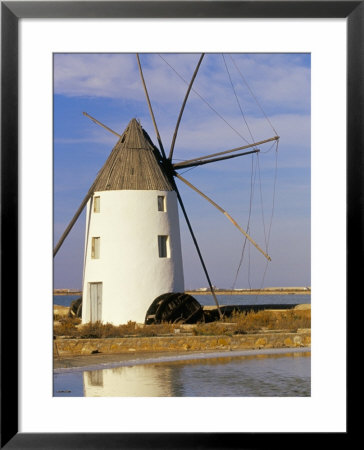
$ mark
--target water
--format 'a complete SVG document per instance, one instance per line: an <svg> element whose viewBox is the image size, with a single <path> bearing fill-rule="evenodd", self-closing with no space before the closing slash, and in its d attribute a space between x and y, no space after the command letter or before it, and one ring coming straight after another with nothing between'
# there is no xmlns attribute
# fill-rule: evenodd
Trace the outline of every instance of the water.
<svg viewBox="0 0 364 450"><path fill-rule="evenodd" d="M80 295L53 295L53 303L54 305L65 306L70 306L71 302L76 299L80 297Z"/></svg>
<svg viewBox="0 0 364 450"><path fill-rule="evenodd" d="M255 295L237 295L217 295L217 298L220 305L253 305L276 304L302 304L311 302L311 294L285 294L281 295L277 294L269 295L271 294ZM212 295L195 295L193 296L202 306L215 305Z"/></svg>
<svg viewBox="0 0 364 450"><path fill-rule="evenodd" d="M248 351L235 353L245 356L236 356L226 353L211 358L207 355L198 355L193 359L186 361L194 356L175 357L173 361L166 356L165 362L152 362L148 364L137 364L134 360L119 366L114 363L105 368L96 370L74 369L59 369L54 372L54 396L71 397L82 396L105 397L109 396L148 397L306 397L311 395L311 374L310 353L309 349L298 349L294 352L287 349L277 349L268 351Z"/></svg>
<svg viewBox="0 0 364 450"><path fill-rule="evenodd" d="M295 294L273 295L265 294L263 295L217 295L218 301L220 305L244 305L279 304L296 304L311 303L311 294ZM69 306L71 302L79 297L79 295L53 295L53 304L64 306ZM202 306L215 305L214 298L210 295L194 295L194 296Z"/></svg>

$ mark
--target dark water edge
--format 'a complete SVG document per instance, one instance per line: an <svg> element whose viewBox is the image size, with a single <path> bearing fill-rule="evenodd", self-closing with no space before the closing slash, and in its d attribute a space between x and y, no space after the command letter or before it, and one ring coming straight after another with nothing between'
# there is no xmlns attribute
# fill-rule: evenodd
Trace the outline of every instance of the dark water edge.
<svg viewBox="0 0 364 450"><path fill-rule="evenodd" d="M71 302L76 299L80 297L80 295L53 295L53 303L54 305L65 306L70 306Z"/></svg>
<svg viewBox="0 0 364 450"><path fill-rule="evenodd" d="M54 372L54 396L71 397L87 396L168 397L306 397L311 395L311 359L309 349L298 349L294 351L287 349L280 349L272 352L246 351L244 356L221 356L191 359L187 360L178 357L173 361L156 361L145 364L137 364L130 361L118 367L112 365L102 369L85 370L81 369L64 372L60 369Z"/></svg>
<svg viewBox="0 0 364 450"><path fill-rule="evenodd" d="M311 294L286 294L280 295L276 294L250 295L228 295L216 295L220 306L229 305L264 305L268 304L277 305L282 305L287 304L287 305L311 303ZM194 297L199 301L202 306L216 305L211 295L195 295Z"/></svg>
<svg viewBox="0 0 364 450"><path fill-rule="evenodd" d="M252 305L279 304L283 305L285 304L289 305L298 304L311 304L311 294L293 294L273 295L269 294L257 295L227 295L217 295L218 301L220 305ZM69 306L71 302L79 297L79 295L53 295L53 304L64 306ZM194 298L203 306L215 305L212 295L194 295Z"/></svg>

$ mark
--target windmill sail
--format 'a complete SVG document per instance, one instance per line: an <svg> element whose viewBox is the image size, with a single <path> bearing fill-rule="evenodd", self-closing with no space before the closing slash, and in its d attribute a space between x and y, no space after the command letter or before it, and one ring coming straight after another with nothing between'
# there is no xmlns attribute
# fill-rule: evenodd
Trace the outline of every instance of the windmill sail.
<svg viewBox="0 0 364 450"><path fill-rule="evenodd" d="M189 94L192 90L203 99L192 87L204 56L202 53L187 89L174 132L168 157L166 156L153 111L138 54L137 62L149 110L159 146L155 146L146 132L134 117L121 135L84 112L92 121L118 137L117 142L55 248L54 256L59 249L86 205L87 213L85 240L82 322L99 321L119 324L132 320L143 323L146 312L155 299L167 293L184 292L184 285L177 203L179 204L185 218L220 316L222 315L208 272L175 180L180 179L223 213L266 258L271 259L227 212L180 175L177 171L259 152L257 146L274 141L278 147L279 136L256 142L251 134L250 143L238 133L247 144L228 150L202 156L176 163L172 161L179 127ZM232 129L236 131L225 119L212 108ZM251 151L237 153L245 148Z"/></svg>

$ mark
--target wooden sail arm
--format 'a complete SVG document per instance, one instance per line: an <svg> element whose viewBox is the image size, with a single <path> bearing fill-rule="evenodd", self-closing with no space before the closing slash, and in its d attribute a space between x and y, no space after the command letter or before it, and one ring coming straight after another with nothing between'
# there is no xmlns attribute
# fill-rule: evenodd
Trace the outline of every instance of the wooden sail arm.
<svg viewBox="0 0 364 450"><path fill-rule="evenodd" d="M199 60L189 85L182 105L178 118L173 136L169 154L168 159L172 160L173 153L178 130L184 109L190 92L200 66L203 58L204 57L204 53L203 52Z"/></svg>
<svg viewBox="0 0 364 450"><path fill-rule="evenodd" d="M181 176L178 174L175 175L179 179L192 189L199 194L208 201L227 217L234 225L257 249L259 251L263 254L268 261L272 261L269 255L262 250L259 246L243 229L228 213L211 199L203 193L193 185Z"/></svg>
<svg viewBox="0 0 364 450"><path fill-rule="evenodd" d="M223 157L208 159L210 160L205 160L193 162L189 164L180 165L180 164L173 165L173 169L183 169L191 167L197 167L197 166L219 161L235 158L241 156L260 152L259 148L258 150L254 150L247 152L231 155Z"/></svg>
<svg viewBox="0 0 364 450"><path fill-rule="evenodd" d="M279 140L279 136L274 136L274 137L264 140L232 149L200 157L192 159L177 163L173 165L174 168L183 167L187 166L190 167L192 162L199 162L203 160L209 159L214 157L223 155L245 149L255 147L259 145L262 145L266 143ZM252 152L247 152L239 155L240 156L245 154L249 154Z"/></svg>
<svg viewBox="0 0 364 450"><path fill-rule="evenodd" d="M120 138L121 138L121 135L114 131L110 128L105 125L93 117L88 114L89 113L83 112L83 115L87 117L93 121L95 123L99 125L116 136Z"/></svg>
<svg viewBox="0 0 364 450"><path fill-rule="evenodd" d="M73 217L62 235L54 249L53 254L53 258L57 253L66 238L73 227L88 201L93 194L95 185L96 185L96 181L95 181L89 190Z"/></svg>
<svg viewBox="0 0 364 450"><path fill-rule="evenodd" d="M166 159L166 157L164 149L158 129L155 118L150 100L145 81L139 57L139 56L138 52L136 55L141 79L143 86L150 113L154 127L160 149L164 159Z"/></svg>

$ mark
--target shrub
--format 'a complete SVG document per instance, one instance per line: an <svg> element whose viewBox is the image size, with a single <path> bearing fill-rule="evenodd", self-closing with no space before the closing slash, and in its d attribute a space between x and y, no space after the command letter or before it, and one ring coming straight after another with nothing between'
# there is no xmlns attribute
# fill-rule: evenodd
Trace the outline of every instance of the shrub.
<svg viewBox="0 0 364 450"><path fill-rule="evenodd" d="M311 324L311 310L298 310L264 311L235 312L230 316L218 321L206 323L198 323L191 330L194 335L222 335L245 334L251 332L258 332L262 330L286 330L295 331L299 328L310 328ZM84 339L89 338L112 338L133 336L138 337L149 337L174 334L175 330L181 328L180 325L164 323L165 324L139 325L135 322L130 321L126 324L115 326L109 323L104 324L100 322L89 323L80 326L81 319L67 317L59 320L54 326L54 335L71 337Z"/></svg>
<svg viewBox="0 0 364 450"><path fill-rule="evenodd" d="M256 312L252 311L246 313L234 311L230 317L226 317L220 321L213 322L205 324L198 324L193 329L194 335L221 335L244 334L251 332L258 332L264 330L281 330L297 331L298 328L310 328L311 324L311 315L310 310L296 311L298 310L272 311L263 311Z"/></svg>
<svg viewBox="0 0 364 450"><path fill-rule="evenodd" d="M138 335L147 337L150 336L157 336L174 334L174 330L180 327L168 323L164 323L162 324L158 324L146 325L141 328L138 329Z"/></svg>
<svg viewBox="0 0 364 450"><path fill-rule="evenodd" d="M66 336L84 339L91 338L112 338L132 336L157 336L174 333L174 329L179 327L169 324L148 325L138 326L135 322L129 321L128 323L117 326L109 323L104 324L100 322L96 322L80 325L80 319L76 318L67 318L54 325L54 335L59 336Z"/></svg>
<svg viewBox="0 0 364 450"><path fill-rule="evenodd" d="M252 311L247 313L234 312L228 320L231 322L236 323L237 329L245 332L252 331L257 331L263 329L274 330L283 329L293 331L297 330L299 328L310 328L311 324L311 310L306 310L300 311L294 310L272 311L263 311L265 310L256 312Z"/></svg>
<svg viewBox="0 0 364 450"><path fill-rule="evenodd" d="M77 325L79 325L81 321L81 319L77 318L66 318L64 317L58 320L60 321L54 325L53 331L54 335L59 336L68 336L77 337L78 335L78 330Z"/></svg>
<svg viewBox="0 0 364 450"><path fill-rule="evenodd" d="M231 335L235 332L235 327L227 326L229 325L222 323L224 322L216 321L218 322L213 322L205 324L203 323L197 324L192 330L194 335Z"/></svg>
<svg viewBox="0 0 364 450"><path fill-rule="evenodd" d="M129 321L127 324L123 325L115 326L109 323L104 324L100 322L87 323L81 326L79 330L79 338L108 338L121 337L135 334L137 329L136 326L136 322Z"/></svg>

